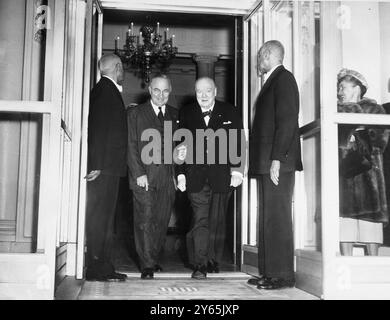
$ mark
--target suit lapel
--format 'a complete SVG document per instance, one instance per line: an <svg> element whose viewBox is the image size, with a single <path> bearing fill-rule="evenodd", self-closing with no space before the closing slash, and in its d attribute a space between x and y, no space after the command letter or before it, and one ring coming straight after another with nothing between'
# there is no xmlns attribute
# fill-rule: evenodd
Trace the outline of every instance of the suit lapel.
<svg viewBox="0 0 390 320"><path fill-rule="evenodd" d="M220 103L216 100L215 99L215 104L207 127L214 128L214 129L219 127L218 124L218 123L222 116L223 109Z"/></svg>
<svg viewBox="0 0 390 320"><path fill-rule="evenodd" d="M198 122L198 124L194 126L197 128L201 128L205 129L207 128L202 112L202 110L197 101L195 104L194 112L195 112L194 116L194 120Z"/></svg>
<svg viewBox="0 0 390 320"><path fill-rule="evenodd" d="M164 121L170 121L174 120L172 116L172 115L169 110L170 108L167 104L165 108Z"/></svg>
<svg viewBox="0 0 390 320"><path fill-rule="evenodd" d="M268 88L269 87L273 80L281 71L285 69L283 65L282 65L278 67L277 67L264 84L259 94L260 97Z"/></svg>
<svg viewBox="0 0 390 320"><path fill-rule="evenodd" d="M150 99L146 105L145 104L146 111L145 109L146 116L152 125L153 124L154 129L155 128L161 128L161 126L160 121L155 113L155 112L151 104Z"/></svg>

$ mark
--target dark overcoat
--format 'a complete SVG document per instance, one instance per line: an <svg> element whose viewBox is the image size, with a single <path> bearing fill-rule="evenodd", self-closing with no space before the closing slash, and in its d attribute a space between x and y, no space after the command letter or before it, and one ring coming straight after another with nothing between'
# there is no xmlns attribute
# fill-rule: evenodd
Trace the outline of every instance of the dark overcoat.
<svg viewBox="0 0 390 320"><path fill-rule="evenodd" d="M249 149L249 175L269 174L272 160L279 160L281 163L280 172L291 172L297 170L302 170L301 149L299 133L298 117L299 111L299 94L297 85L293 74L287 70L282 66L278 66L274 71L266 82L260 92L255 104L255 115L250 134Z"/></svg>
<svg viewBox="0 0 390 320"><path fill-rule="evenodd" d="M101 170L102 174L116 176L125 176L127 171L126 161L127 151L127 123L125 107L120 93L113 82L106 77L102 77L91 92L90 99L90 106L88 124L88 172L92 170Z"/></svg>
<svg viewBox="0 0 390 320"><path fill-rule="evenodd" d="M340 163L350 150L357 150L357 142L356 135L359 134L359 137L367 137L365 143L369 148L370 152L369 155L372 166L370 170L350 178L344 178L340 171L340 216L359 219L374 222L381 222L387 224L389 219L387 204L383 164L383 154L388 142L389 132L387 129L370 126L339 125L339 151ZM343 103L338 105L338 112L357 113L385 114L385 110L373 100L369 99L364 99L357 103ZM361 133L366 130L365 134Z"/></svg>

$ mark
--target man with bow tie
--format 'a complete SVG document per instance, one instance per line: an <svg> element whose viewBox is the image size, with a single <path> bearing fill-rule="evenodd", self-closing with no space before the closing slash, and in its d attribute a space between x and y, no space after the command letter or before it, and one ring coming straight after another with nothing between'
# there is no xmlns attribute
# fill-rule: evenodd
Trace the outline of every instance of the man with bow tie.
<svg viewBox="0 0 390 320"><path fill-rule="evenodd" d="M191 278L200 279L205 279L208 272L219 272L219 264L222 258L225 238L225 222L229 199L232 191L242 183L244 170L244 155L240 154L240 162L231 163L230 158L225 161L221 151L229 154L229 146L235 144L236 150L241 153L241 136L243 127L241 117L237 108L229 104L216 100L217 90L214 82L211 78L205 77L197 80L195 86L197 102L183 107L180 111L180 128L184 128L190 131L194 140L192 153L193 161L185 163L178 168L178 188L182 191L186 190L194 213L191 230L187 233L187 249L189 257L189 262L195 267ZM209 143L211 138L209 135L200 135L196 133L202 130L211 133L222 133L229 137L229 131L235 131L235 138L226 140L226 146L220 149L221 139L215 139L213 143ZM215 152L214 157L207 157L211 152ZM213 146L213 150L208 149Z"/></svg>
<svg viewBox="0 0 390 320"><path fill-rule="evenodd" d="M168 141L171 145L167 145L163 135L170 133L164 131L164 123L173 131L176 129L178 120L178 111L173 107L167 104L172 88L170 79L165 75L157 75L150 81L149 90L151 98L145 103L129 109L128 116L129 135L128 140L128 154L129 184L133 192L134 206L134 229L136 250L138 255L141 268L141 279L153 279L155 271L161 271L162 267L158 263L159 254L165 241L175 195L174 174L174 165L171 159L167 159L165 149L172 151L173 141ZM143 152L144 148L152 143L157 154L157 161L150 161ZM161 140L154 141L153 136L150 142L141 137L149 130L153 130L159 134Z"/></svg>

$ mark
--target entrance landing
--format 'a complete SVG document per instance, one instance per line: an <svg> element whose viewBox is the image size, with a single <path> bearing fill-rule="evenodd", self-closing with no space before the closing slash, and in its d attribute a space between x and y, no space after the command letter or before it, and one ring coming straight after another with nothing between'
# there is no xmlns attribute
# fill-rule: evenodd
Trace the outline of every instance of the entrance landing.
<svg viewBox="0 0 390 320"><path fill-rule="evenodd" d="M314 300L318 298L296 288L290 288L278 290L259 290L254 286L247 284L248 275L238 272L229 274L210 275L206 280L192 280L189 275L183 276L183 274L170 275L161 273L161 275L155 274L155 280L140 280L139 274L128 274L129 278L126 282L93 282L85 281L78 297L79 300L93 300L97 299L104 300Z"/></svg>

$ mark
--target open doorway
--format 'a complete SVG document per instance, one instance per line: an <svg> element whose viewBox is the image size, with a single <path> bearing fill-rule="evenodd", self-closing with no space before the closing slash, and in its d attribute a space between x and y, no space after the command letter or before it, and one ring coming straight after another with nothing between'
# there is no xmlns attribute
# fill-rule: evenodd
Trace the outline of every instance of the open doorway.
<svg viewBox="0 0 390 320"><path fill-rule="evenodd" d="M171 64L167 73L171 79L173 87L168 103L174 107L179 109L194 100L194 85L197 78L198 67L195 56L201 54L217 58L214 67L215 80L218 90L217 99L238 106L242 111L241 100L241 87L238 83L241 68L238 50L241 45L236 45L242 40L237 35L237 26L243 19L233 16L202 14L184 14L117 10L105 10L103 17L102 54L114 52L114 39L119 36L119 48L123 46L126 32L131 21L137 31L145 23L154 24L159 23L162 28L169 27L171 33L175 34L175 44L178 48L178 54ZM186 194L177 190L175 203L171 216L164 248L161 253L160 262L164 272L191 272L188 263L186 244L186 234L191 226L192 210ZM115 221L115 233L113 239L113 260L118 270L129 272L139 272L133 232L133 206L132 197L127 178L122 178ZM230 199L227 217L225 246L223 260L220 267L220 271L235 271L240 269L240 231L239 215L236 208L241 208L234 193ZM149 97L147 87L142 83L142 79L135 74L134 69L126 69L123 87L123 96L126 107L136 104L144 103ZM152 73L159 73L158 69L152 69Z"/></svg>

